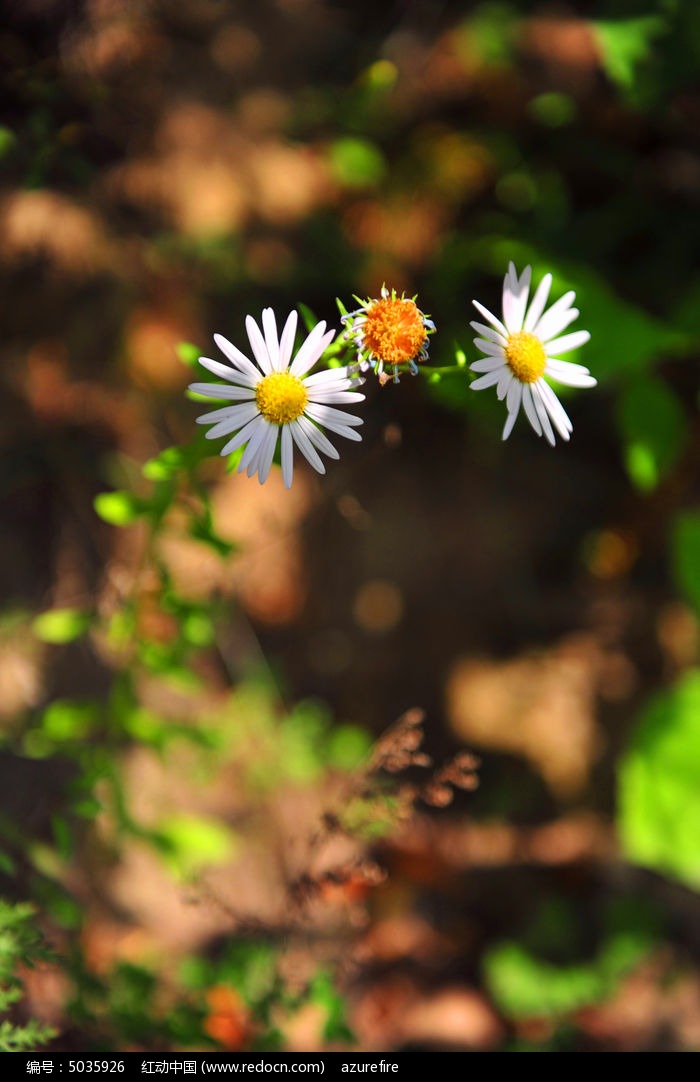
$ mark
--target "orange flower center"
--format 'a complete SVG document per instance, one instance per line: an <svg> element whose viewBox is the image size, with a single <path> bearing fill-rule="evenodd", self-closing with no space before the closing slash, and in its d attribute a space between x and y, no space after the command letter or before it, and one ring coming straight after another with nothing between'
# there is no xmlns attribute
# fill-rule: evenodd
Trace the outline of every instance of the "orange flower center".
<svg viewBox="0 0 700 1082"><path fill-rule="evenodd" d="M427 333L423 323L423 318L413 300L387 297L372 303L366 310L366 319L363 330L365 343L372 355L387 364L405 364L417 357L427 337Z"/></svg>

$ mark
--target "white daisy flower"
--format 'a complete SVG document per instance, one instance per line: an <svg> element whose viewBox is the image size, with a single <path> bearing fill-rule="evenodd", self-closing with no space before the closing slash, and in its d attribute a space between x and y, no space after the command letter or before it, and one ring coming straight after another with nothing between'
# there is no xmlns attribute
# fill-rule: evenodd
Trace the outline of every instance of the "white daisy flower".
<svg viewBox="0 0 700 1082"><path fill-rule="evenodd" d="M202 356L198 362L227 383L192 383L189 390L211 398L230 400L231 404L198 417L198 423L213 425L205 437L213 439L234 434L219 453L226 455L245 445L237 471L247 470L249 477L257 472L261 485L267 479L280 436L282 477L288 489L293 480L293 448L295 444L313 468L323 474L326 468L318 452L337 460L339 453L321 429L325 428L343 437L359 441L362 437L354 430L363 420L335 407L339 404L360 402L365 396L352 389L363 381L350 375L346 366L306 375L335 337L335 330L325 331L325 322L318 323L310 332L292 360L298 313L291 312L278 339L274 310L267 308L262 312L262 332L251 315L246 318L246 328L256 365L223 336L216 334L213 339L229 361L229 365Z"/></svg>
<svg viewBox="0 0 700 1082"><path fill-rule="evenodd" d="M508 439L522 405L528 420L538 436L544 435L551 445L555 444L554 427L562 439L569 441L573 425L545 377L572 387L593 387L597 382L583 365L559 360L560 355L585 344L591 335L583 330L562 336L562 331L579 316L579 311L573 307L575 292L569 292L544 311L552 281L552 274L545 275L534 294L528 308L531 268L527 266L519 279L511 261L504 280L501 321L476 300L472 302L490 325L474 321L470 324L482 337L474 338L474 343L486 356L470 365L472 371L483 374L470 385L474 391L496 385L498 400L505 399L508 412L502 438Z"/></svg>

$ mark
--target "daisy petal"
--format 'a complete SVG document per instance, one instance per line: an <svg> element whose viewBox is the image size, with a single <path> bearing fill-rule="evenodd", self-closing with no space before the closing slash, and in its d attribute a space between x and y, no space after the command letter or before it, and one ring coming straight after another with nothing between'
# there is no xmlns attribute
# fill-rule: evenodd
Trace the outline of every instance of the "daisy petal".
<svg viewBox="0 0 700 1082"><path fill-rule="evenodd" d="M309 401L319 403L355 403L365 399L365 395L352 391L317 389L312 388L308 395Z"/></svg>
<svg viewBox="0 0 700 1082"><path fill-rule="evenodd" d="M569 313L576 295L571 290L551 306L538 321L532 332L544 343L560 333L562 329L568 325L571 320Z"/></svg>
<svg viewBox="0 0 700 1082"><path fill-rule="evenodd" d="M548 359L544 371L549 377L564 385L581 388L588 388L597 385L597 380L589 374L588 370L583 367L570 362L558 361Z"/></svg>
<svg viewBox="0 0 700 1082"><path fill-rule="evenodd" d="M493 328L481 323L477 321L471 321L470 326L481 335L488 340L502 346L506 345L506 337Z"/></svg>
<svg viewBox="0 0 700 1082"><path fill-rule="evenodd" d="M497 396L499 400L502 400L507 394L511 385L515 380L515 378L510 370L506 365L499 374L499 382L497 386Z"/></svg>
<svg viewBox="0 0 700 1082"><path fill-rule="evenodd" d="M291 357L295 339L298 319L297 313L294 309L289 315L285 324L280 341L279 348L279 370L287 370Z"/></svg>
<svg viewBox="0 0 700 1082"><path fill-rule="evenodd" d="M580 314L579 310L576 308L570 308L561 316L561 320L559 328L555 333L558 335L562 333L569 325L577 319ZM542 343L546 345L548 343Z"/></svg>
<svg viewBox="0 0 700 1082"><path fill-rule="evenodd" d="M542 378L538 382L538 386L541 398L554 425L557 429L561 437L566 441L570 440L570 435L573 430L573 426L569 418L559 400L549 385Z"/></svg>
<svg viewBox="0 0 700 1082"><path fill-rule="evenodd" d="M509 413L518 412L521 405L523 384L515 378L510 385L506 397L506 406Z"/></svg>
<svg viewBox="0 0 700 1082"><path fill-rule="evenodd" d="M502 311L504 308L504 299L507 292L510 295L517 293L518 279L517 271L514 265L513 261L509 261L507 271L504 277L502 292Z"/></svg>
<svg viewBox="0 0 700 1082"><path fill-rule="evenodd" d="M531 275L531 267L527 266L519 280L512 261L509 265L509 272L504 282L503 297L503 313L505 325L511 334L516 333L522 329L524 316L528 298Z"/></svg>
<svg viewBox="0 0 700 1082"><path fill-rule="evenodd" d="M499 382L501 375L500 369L488 372L475 380L470 385L470 389L478 391L494 385Z"/></svg>
<svg viewBox="0 0 700 1082"><path fill-rule="evenodd" d="M331 406L319 404L309 404L305 411L306 415L310 417L324 427L330 427L330 422L339 423L352 427L357 426L363 423L363 418L348 413L337 409Z"/></svg>
<svg viewBox="0 0 700 1082"><path fill-rule="evenodd" d="M507 416L502 433L502 439L503 441L507 440L513 429L517 416L517 411L507 414Z"/></svg>
<svg viewBox="0 0 700 1082"><path fill-rule="evenodd" d="M338 435L349 440L359 442L362 440L362 435L355 430L342 425L332 425L328 424L327 427Z"/></svg>
<svg viewBox="0 0 700 1082"><path fill-rule="evenodd" d="M205 438L210 439L214 439L223 435L227 435L245 424L259 414L258 408L256 402L252 402L230 407L231 411L227 419L215 424L210 430L205 433Z"/></svg>
<svg viewBox="0 0 700 1082"><path fill-rule="evenodd" d="M542 279L533 297L524 320L523 330L531 332L542 314L548 298L552 282L552 275L548 273Z"/></svg>
<svg viewBox="0 0 700 1082"><path fill-rule="evenodd" d="M298 423L306 434L311 442L317 449L331 458L336 459L340 457L339 453L334 446L321 431L306 418L303 415L298 418Z"/></svg>
<svg viewBox="0 0 700 1082"><path fill-rule="evenodd" d="M311 466L319 473L325 474L325 465L317 453L306 434L299 423L299 418L289 424L292 436L299 449Z"/></svg>
<svg viewBox="0 0 700 1082"><path fill-rule="evenodd" d="M304 341L289 369L292 374L300 377L304 375L320 357L335 336L334 329L324 334L326 323L322 321L313 328Z"/></svg>
<svg viewBox="0 0 700 1082"><path fill-rule="evenodd" d="M249 475L251 475L255 468L255 463L258 451L264 440L270 423L261 417L261 423L256 429L252 435L247 445L238 465L238 472L249 470ZM252 465L253 469L248 469Z"/></svg>
<svg viewBox="0 0 700 1082"><path fill-rule="evenodd" d="M234 386L230 384L226 385L211 383L194 383L189 385L188 389L193 392L208 398L228 399L232 400L237 399L252 399L254 396L254 389L250 387Z"/></svg>
<svg viewBox="0 0 700 1082"><path fill-rule="evenodd" d="M235 368L217 361L204 357L199 357L199 363L211 373L232 383L252 387L256 385L260 378L260 374L254 367L251 362L247 362L249 368L244 371L239 368Z"/></svg>
<svg viewBox="0 0 700 1082"><path fill-rule="evenodd" d="M498 356L503 358L504 354L504 346L479 338L474 338L474 345L484 353L490 356Z"/></svg>
<svg viewBox="0 0 700 1082"><path fill-rule="evenodd" d="M539 386L540 380L531 386L533 400L545 437L551 446L555 446L555 439L547 411L545 405L539 392Z"/></svg>
<svg viewBox="0 0 700 1082"><path fill-rule="evenodd" d="M507 339L508 333L504 324L487 309L477 301L473 299L472 303L482 316L488 320L496 330L503 335L504 339Z"/></svg>
<svg viewBox="0 0 700 1082"><path fill-rule="evenodd" d="M281 437L281 461L283 482L286 488L291 488L293 477L293 442L289 424L282 426Z"/></svg>
<svg viewBox="0 0 700 1082"><path fill-rule="evenodd" d="M504 367L504 362L502 357L497 357L491 356L475 361L469 366L471 371L476 372L489 372Z"/></svg>
<svg viewBox="0 0 700 1082"><path fill-rule="evenodd" d="M254 434L258 427L264 423L263 419L258 415L241 429L231 440L226 443L220 452L221 456L225 456L241 447Z"/></svg>
<svg viewBox="0 0 700 1082"><path fill-rule="evenodd" d="M533 400L531 388L530 384L525 384L523 388L522 403L527 417L533 429L539 437L542 435L542 429Z"/></svg>
<svg viewBox="0 0 700 1082"><path fill-rule="evenodd" d="M348 375L347 367L342 368L328 369L320 371L304 378L303 382L307 389L321 385L332 384L338 383L339 389L345 389L350 386L357 385L360 381L355 377Z"/></svg>
<svg viewBox="0 0 700 1082"><path fill-rule="evenodd" d="M548 342L546 351L548 357L556 358L561 354L578 348L586 343L590 340L590 333L584 330L582 330L564 336Z"/></svg>
<svg viewBox="0 0 700 1082"><path fill-rule="evenodd" d="M251 381L251 385L255 385L260 379L260 372L250 360L236 347L224 337L219 334L214 334L213 338L218 347L235 367L248 376Z"/></svg>
<svg viewBox="0 0 700 1082"><path fill-rule="evenodd" d="M252 316L248 315L245 322L246 328L251 346L256 360L260 368L266 375L271 373L273 369L272 359L268 353L265 341L257 323Z"/></svg>
<svg viewBox="0 0 700 1082"><path fill-rule="evenodd" d="M279 429L276 425L270 424L266 433L264 441L259 452L258 465L257 469L259 484L264 484L269 474L273 461Z"/></svg>
<svg viewBox="0 0 700 1082"><path fill-rule="evenodd" d="M578 363L571 361L565 361L554 358L547 358L547 367L551 366L553 370L559 370L563 373L569 373L574 372L582 376L590 376L590 370L586 367Z"/></svg>
<svg viewBox="0 0 700 1082"><path fill-rule="evenodd" d="M201 424L214 424L218 422L231 419L236 417L236 412L241 407L234 405L215 410L200 416L196 418L196 423Z"/></svg>
<svg viewBox="0 0 700 1082"><path fill-rule="evenodd" d="M279 342L275 315L271 308L265 308L262 313L262 321L266 351L271 363L273 370L280 370L279 357Z"/></svg>
<svg viewBox="0 0 700 1082"><path fill-rule="evenodd" d="M345 438L355 441L361 441L362 437L360 433L349 427L338 422L326 419L324 422L323 426L333 432Z"/></svg>

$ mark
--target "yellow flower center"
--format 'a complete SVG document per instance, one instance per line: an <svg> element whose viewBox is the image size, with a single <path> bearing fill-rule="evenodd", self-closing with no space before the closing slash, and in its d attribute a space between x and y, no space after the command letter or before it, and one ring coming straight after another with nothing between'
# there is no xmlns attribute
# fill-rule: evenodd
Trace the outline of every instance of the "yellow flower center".
<svg viewBox="0 0 700 1082"><path fill-rule="evenodd" d="M518 380L523 383L534 383L542 376L546 363L546 353L540 340L534 335L525 331L520 331L509 336L505 347L505 354L506 360L511 370Z"/></svg>
<svg viewBox="0 0 700 1082"><path fill-rule="evenodd" d="M366 319L363 330L365 343L373 356L388 364L405 364L417 357L427 337L422 315L413 301L409 299L386 297L372 303L366 310Z"/></svg>
<svg viewBox="0 0 700 1082"><path fill-rule="evenodd" d="M289 372L273 372L262 379L256 387L255 400L261 415L274 424L283 425L296 419L303 413L308 401L307 391L301 379Z"/></svg>

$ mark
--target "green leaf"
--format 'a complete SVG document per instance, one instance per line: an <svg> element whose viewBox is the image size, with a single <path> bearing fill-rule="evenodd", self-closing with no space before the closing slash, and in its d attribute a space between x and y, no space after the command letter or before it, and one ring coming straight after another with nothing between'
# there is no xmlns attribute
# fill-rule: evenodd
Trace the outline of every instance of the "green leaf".
<svg viewBox="0 0 700 1082"><path fill-rule="evenodd" d="M12 150L17 141L15 133L12 130L5 126L0 126L0 158L2 158Z"/></svg>
<svg viewBox="0 0 700 1082"><path fill-rule="evenodd" d="M618 768L618 826L624 851L632 861L676 877L700 889L700 785L700 668L687 673L672 690L653 699L641 716Z"/></svg>
<svg viewBox="0 0 700 1082"><path fill-rule="evenodd" d="M207 545L219 556L224 559L237 549L236 543L228 541L217 534L213 526L209 515L205 513L192 520L189 527L189 533L192 538Z"/></svg>
<svg viewBox="0 0 700 1082"><path fill-rule="evenodd" d="M510 4L492 1L479 4L474 14L463 24L464 50L469 61L475 54L483 64L501 66L509 63L512 55L514 42L518 34L518 22L514 8Z"/></svg>
<svg viewBox="0 0 700 1082"><path fill-rule="evenodd" d="M364 188L378 184L385 175L386 165L383 155L373 143L366 139L353 136L338 138L331 145L328 152L329 161L332 173L339 182L349 188Z"/></svg>
<svg viewBox="0 0 700 1082"><path fill-rule="evenodd" d="M98 799L89 797L78 801L72 805L72 811L77 815L83 818L93 820L104 810L104 806Z"/></svg>
<svg viewBox="0 0 700 1082"><path fill-rule="evenodd" d="M94 507L97 514L105 521L111 525L122 527L130 525L143 513L145 509L141 502L126 490L98 494L94 501Z"/></svg>
<svg viewBox="0 0 700 1082"><path fill-rule="evenodd" d="M364 86L376 93L386 92L394 86L398 77L398 70L396 66L392 61L382 58L377 60L366 69L362 76L362 82Z"/></svg>
<svg viewBox="0 0 700 1082"><path fill-rule="evenodd" d="M156 456L148 460L142 467L143 476L155 482L169 481L177 477L182 471L192 469L198 465L202 460L211 455L213 450L211 442L203 434L196 437L188 444L172 446L165 449ZM206 399L202 396L197 396L199 400L211 403L211 399Z"/></svg>
<svg viewBox="0 0 700 1082"><path fill-rule="evenodd" d="M215 635L212 619L208 614L202 611L191 611L183 616L182 623L182 633L185 640L190 644L197 647L209 646L214 641Z"/></svg>
<svg viewBox="0 0 700 1082"><path fill-rule="evenodd" d="M484 959L486 981L490 991L499 1007L512 1017L533 1017L565 1014L601 998L603 987L600 975L593 969L584 965L558 967L534 957L517 942L505 942L491 949Z"/></svg>
<svg viewBox="0 0 700 1082"><path fill-rule="evenodd" d="M15 876L17 872L16 864L14 860L10 855L3 851L0 851L0 871L6 875L11 876Z"/></svg>
<svg viewBox="0 0 700 1082"><path fill-rule="evenodd" d="M625 372L634 373L635 378L663 354L684 350L688 343L688 336L615 295L606 282L588 267L581 266L556 275L559 288L554 296L559 296L566 289L574 288L577 293L576 304L583 314L570 330L575 331L580 326L591 332L591 341L579 351L575 359L585 364L599 380ZM567 353L566 360L575 355Z"/></svg>
<svg viewBox="0 0 700 1082"><path fill-rule="evenodd" d="M346 1004L343 997L335 986L330 974L322 969L314 976L309 989L309 1000L324 1011L325 1019L323 1029L324 1038L328 1041L350 1041L354 1039L354 1035L346 1020Z"/></svg>
<svg viewBox="0 0 700 1082"><path fill-rule="evenodd" d="M78 702L66 699L57 699L49 705L43 713L41 719L42 731L47 738L57 743L74 740L82 740L91 732L99 715L99 709L96 704L88 702Z"/></svg>
<svg viewBox="0 0 700 1082"><path fill-rule="evenodd" d="M555 128L563 127L574 119L576 112L576 102L570 95L560 92L553 91L540 94L531 100L528 106L528 110L533 117L546 127Z"/></svg>
<svg viewBox="0 0 700 1082"><path fill-rule="evenodd" d="M158 455L144 463L142 470L143 477L156 482L172 479L183 466L185 459L182 449L175 447L166 449Z"/></svg>
<svg viewBox="0 0 700 1082"><path fill-rule="evenodd" d="M167 722L160 718L155 714L144 707L134 707L124 712L121 721L124 731L140 743L157 747L161 746L167 742L167 737L170 730Z"/></svg>
<svg viewBox="0 0 700 1082"><path fill-rule="evenodd" d="M639 488L646 490L653 489L678 460L687 439L687 426L685 414L678 400L663 381L653 376L639 378L624 391L619 404L618 420L625 449L626 465L631 478Z"/></svg>
<svg viewBox="0 0 700 1082"><path fill-rule="evenodd" d="M274 993L277 985L277 952L269 944L261 942L234 942L229 948L227 954L222 961L220 971L220 978L239 991L247 1005L254 1009L263 1007Z"/></svg>
<svg viewBox="0 0 700 1082"><path fill-rule="evenodd" d="M344 725L338 727L332 731L328 738L327 757L329 765L349 771L358 767L368 753L371 743L368 734L358 726Z"/></svg>
<svg viewBox="0 0 700 1082"><path fill-rule="evenodd" d="M62 859L69 860L73 854L74 850L74 845L72 833L70 826L65 817L60 815L54 815L51 821L52 830L57 849Z"/></svg>
<svg viewBox="0 0 700 1082"><path fill-rule="evenodd" d="M176 352L179 359L187 366L192 368L196 366L201 355L201 351L199 347L189 342L180 342L176 348Z"/></svg>
<svg viewBox="0 0 700 1082"><path fill-rule="evenodd" d="M232 473L237 469L245 451L245 446L241 446L227 456L226 457L226 473Z"/></svg>
<svg viewBox="0 0 700 1082"><path fill-rule="evenodd" d="M34 1052L37 1048L47 1044L57 1035L56 1030L31 1019L26 1025L18 1026L8 1021L0 1022L0 1052Z"/></svg>
<svg viewBox="0 0 700 1082"><path fill-rule="evenodd" d="M318 321L313 311L308 306L301 302L298 302L297 306L302 318L305 328L309 333L315 327Z"/></svg>
<svg viewBox="0 0 700 1082"><path fill-rule="evenodd" d="M220 821L203 817L183 814L174 816L159 825L157 833L164 859L174 873L181 877L189 877L207 865L220 864L229 859L233 852L235 839L231 830Z"/></svg>
<svg viewBox="0 0 700 1082"><path fill-rule="evenodd" d="M44 642L55 644L61 644L73 641L86 633L92 624L92 614L86 611L72 608L50 610L40 615L33 622L32 627L36 636Z"/></svg>
<svg viewBox="0 0 700 1082"><path fill-rule="evenodd" d="M498 1006L512 1017L559 1017L606 998L614 992L621 978L653 949L659 935L659 922L656 913L637 898L630 901L622 898L608 904L602 916L602 941L595 955L584 960L555 962L531 949L533 934L542 941L540 949L569 952L577 930L576 922L564 921L559 929L546 922L547 911L541 912L542 928L533 926L527 936L528 945L511 941L498 944L487 952L484 961L486 982ZM556 907L549 907L556 914Z"/></svg>
<svg viewBox="0 0 700 1082"><path fill-rule="evenodd" d="M638 68L651 58L654 39L667 32L668 27L664 19L656 15L650 15L631 19L612 21L593 21L591 25L602 53L603 64L609 77L625 90L630 90L634 85L638 75Z"/></svg>
<svg viewBox="0 0 700 1082"><path fill-rule="evenodd" d="M671 547L673 572L679 586L700 613L700 512L686 512L677 518L672 531Z"/></svg>

